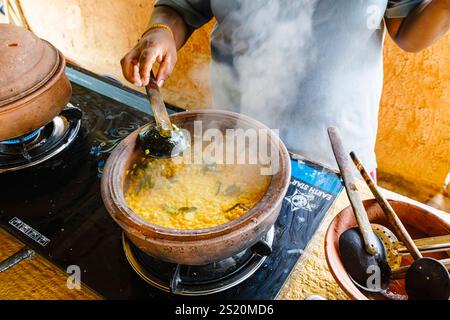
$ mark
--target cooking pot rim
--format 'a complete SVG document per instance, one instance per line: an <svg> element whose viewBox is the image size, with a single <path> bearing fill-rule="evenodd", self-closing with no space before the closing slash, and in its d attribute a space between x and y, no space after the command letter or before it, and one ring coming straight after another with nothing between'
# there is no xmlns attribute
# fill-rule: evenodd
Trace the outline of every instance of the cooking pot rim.
<svg viewBox="0 0 450 320"><path fill-rule="evenodd" d="M204 229L177 229L167 228L153 224L134 213L125 200L122 188L118 188L121 183L121 175L125 174L124 168L128 162L128 157L123 155L131 155L136 145L138 129L118 145L109 158L117 161L107 161L102 179L102 195L109 212L111 212L111 206L116 206L119 214L111 214L115 221L128 232L130 227L136 231L138 236L164 237L168 240L182 239L183 241L203 236L207 238L230 233L238 229L240 233L253 226L251 222L255 219L257 223L270 216L270 210L265 209L268 203L275 207L280 204L288 188L291 174L290 157L285 145L277 135L270 131L269 140L272 144L277 141L279 158L279 171L272 178L268 188L262 199L252 208L242 216L227 223ZM215 109L198 110L181 112L171 116L175 124L178 118L183 119L186 115L195 117L197 115L218 115L234 119L249 126L264 129L269 128L253 118L234 112ZM112 202L107 199L108 189L112 198Z"/></svg>

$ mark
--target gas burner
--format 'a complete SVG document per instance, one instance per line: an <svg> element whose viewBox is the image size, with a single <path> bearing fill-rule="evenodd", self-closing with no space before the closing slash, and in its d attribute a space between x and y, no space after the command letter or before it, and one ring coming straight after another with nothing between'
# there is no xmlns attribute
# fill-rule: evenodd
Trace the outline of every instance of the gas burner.
<svg viewBox="0 0 450 320"><path fill-rule="evenodd" d="M71 144L80 129L82 113L80 109L68 104L66 108L47 125L23 136L3 141L0 141L0 173L28 168L43 162L58 154Z"/></svg>
<svg viewBox="0 0 450 320"><path fill-rule="evenodd" d="M43 127L40 128L30 133L23 135L23 136L8 140L0 141L0 145L17 145L30 142L31 141L38 137Z"/></svg>
<svg viewBox="0 0 450 320"><path fill-rule="evenodd" d="M217 293L228 289L241 283L255 273L264 262L266 258L271 252L272 245L274 237L274 227L272 227L263 239L250 248L226 259L213 263L201 266L178 265L162 261L145 254L129 241L123 233L122 237L125 254L128 261L136 273L146 282L159 289L168 292L181 295L196 296L207 295Z"/></svg>

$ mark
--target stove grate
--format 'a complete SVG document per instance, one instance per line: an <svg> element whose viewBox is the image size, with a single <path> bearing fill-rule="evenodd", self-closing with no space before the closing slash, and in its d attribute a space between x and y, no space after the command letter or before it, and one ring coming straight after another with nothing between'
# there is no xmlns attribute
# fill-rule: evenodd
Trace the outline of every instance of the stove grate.
<svg viewBox="0 0 450 320"><path fill-rule="evenodd" d="M208 295L224 291L241 283L255 273L262 265L267 257L265 253L270 254L270 249L264 250L260 250L261 246L268 248L272 246L274 235L274 228L273 226L262 240L262 245L256 245L233 256L223 260L206 265L200 266L195 266L179 265L161 261L144 253L131 243L125 235L123 235L123 245L126 257L129 263L137 274L148 283L161 290L179 295L196 296Z"/></svg>
<svg viewBox="0 0 450 320"><path fill-rule="evenodd" d="M64 150L71 144L77 135L81 126L81 121L82 113L80 109L76 108L69 104L65 109L48 124L41 128L31 133L21 137L0 142L0 173L19 170L34 166L47 160L55 156Z"/></svg>

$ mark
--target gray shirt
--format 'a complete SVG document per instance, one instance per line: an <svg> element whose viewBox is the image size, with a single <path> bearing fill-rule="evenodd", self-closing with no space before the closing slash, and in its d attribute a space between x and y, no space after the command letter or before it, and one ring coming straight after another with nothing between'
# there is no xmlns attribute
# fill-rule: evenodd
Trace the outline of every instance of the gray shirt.
<svg viewBox="0 0 450 320"><path fill-rule="evenodd" d="M374 150L377 130L378 110L382 87L383 70L382 49L385 32L383 16L405 17L421 0L235 0L159 0L157 4L170 6L181 14L187 25L195 29L208 22L214 16L217 22L211 35L212 60L210 69L214 103L215 107L244 113L261 121L273 129L279 129L280 135L290 151L331 167L336 167L326 130L329 126L338 126L348 148L357 152L370 171L376 169L376 160Z"/></svg>

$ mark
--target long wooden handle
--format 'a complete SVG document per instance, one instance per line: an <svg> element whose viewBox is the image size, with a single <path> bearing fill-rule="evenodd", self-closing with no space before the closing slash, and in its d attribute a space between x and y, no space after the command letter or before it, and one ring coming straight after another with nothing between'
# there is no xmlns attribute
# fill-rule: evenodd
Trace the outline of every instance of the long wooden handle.
<svg viewBox="0 0 450 320"><path fill-rule="evenodd" d="M172 125L164 102L154 76L153 72L151 72L149 84L146 87L146 91L150 101L150 103L157 126L160 133L163 137L172 137Z"/></svg>
<svg viewBox="0 0 450 320"><path fill-rule="evenodd" d="M439 251L450 250L450 235L443 235L445 236L427 237L429 238L414 239L414 242L418 248L420 252L435 252ZM397 242L393 248L401 254L407 253L408 249L404 245L402 242Z"/></svg>
<svg viewBox="0 0 450 320"><path fill-rule="evenodd" d="M379 253L376 236L372 229L366 212L354 181L350 165L351 163L344 148L338 129L334 127L328 128L328 133L334 154L340 171L342 176L349 200L353 209L360 231L364 241L366 252L372 255L375 255Z"/></svg>
<svg viewBox="0 0 450 320"><path fill-rule="evenodd" d="M412 257L416 260L422 258L422 254L421 254L413 240L410 236L403 224L389 203L375 184L373 180L365 169L361 162L353 151L350 155L353 161L379 204L380 205L388 220L399 236L400 239L408 249Z"/></svg>
<svg viewBox="0 0 450 320"><path fill-rule="evenodd" d="M406 276L406 274L410 266L402 266L392 271L392 275L393 279L404 279ZM446 258L448 259L443 259L439 260L447 269L448 270L450 271L450 258Z"/></svg>

